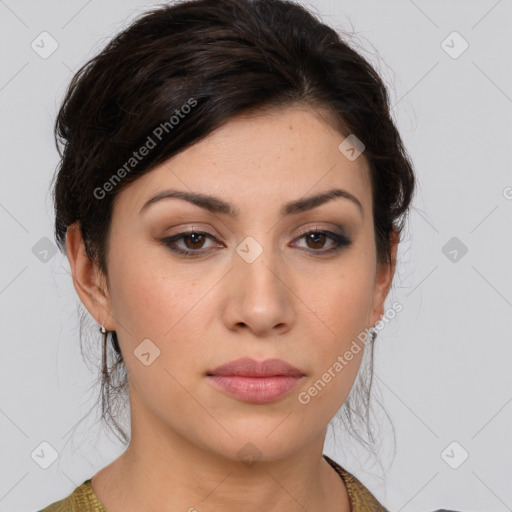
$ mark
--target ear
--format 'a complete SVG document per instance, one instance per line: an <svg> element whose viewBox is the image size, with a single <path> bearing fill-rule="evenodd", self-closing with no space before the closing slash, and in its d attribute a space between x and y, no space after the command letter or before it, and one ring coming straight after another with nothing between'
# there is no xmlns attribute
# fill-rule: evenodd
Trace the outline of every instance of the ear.
<svg viewBox="0 0 512 512"><path fill-rule="evenodd" d="M68 226L66 237L66 251L71 270L72 277L74 286L82 302L93 317L100 325L104 325L107 330L116 330L115 323L111 313L110 297L108 291L105 277L98 267L96 262L91 261L85 250L85 245L78 221Z"/></svg>
<svg viewBox="0 0 512 512"><path fill-rule="evenodd" d="M375 282L374 294L370 319L370 323L368 327L372 327L381 319L384 314L384 304L391 286L396 266L396 258L399 240L399 233L394 228L390 236L390 243L391 263L382 264L378 269Z"/></svg>

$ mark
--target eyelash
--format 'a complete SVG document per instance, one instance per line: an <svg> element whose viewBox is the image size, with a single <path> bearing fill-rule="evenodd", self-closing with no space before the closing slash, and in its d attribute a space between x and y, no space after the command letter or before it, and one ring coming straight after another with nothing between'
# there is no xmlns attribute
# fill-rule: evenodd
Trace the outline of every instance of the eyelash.
<svg viewBox="0 0 512 512"><path fill-rule="evenodd" d="M327 230L312 229L304 232L299 236L297 240L302 239L312 234L321 234L325 235L335 243L333 248L325 250L304 249L308 252L321 256L334 254L353 243L347 237ZM207 251L200 252L200 250L187 250L179 249L173 246L178 240L189 237L194 234L204 236L212 240L216 240L214 236L209 233L201 231L192 230L188 231L182 232L167 238L161 239L161 244L166 246L173 252L187 258L199 257Z"/></svg>

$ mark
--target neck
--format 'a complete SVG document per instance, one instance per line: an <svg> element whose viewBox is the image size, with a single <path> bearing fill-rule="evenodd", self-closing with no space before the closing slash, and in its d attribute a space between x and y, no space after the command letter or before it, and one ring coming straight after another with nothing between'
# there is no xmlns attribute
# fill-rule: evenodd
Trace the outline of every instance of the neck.
<svg viewBox="0 0 512 512"><path fill-rule="evenodd" d="M137 423L132 423L132 435L130 445L122 455L92 478L92 487L98 498L109 512L134 512L140 510L167 512L178 510L193 512L219 511L274 512L285 510L289 512L319 511L326 512L350 512L350 506L347 491L341 478L322 456L325 431L310 443L297 451L278 458L266 458L260 453L261 458L252 462L222 455L202 448L166 425L156 429L154 420L146 425L139 414Z"/></svg>
<svg viewBox="0 0 512 512"><path fill-rule="evenodd" d="M118 459L95 475L92 480L93 490L109 512L133 512L141 510L167 512L182 510L190 512L222 510L226 512L243 510L249 512L269 511L307 512L350 512L350 506L347 491L341 478L322 456L323 442L316 441L298 452L277 460L260 460L251 464L229 459L199 448L174 433L163 440L156 436L137 436L135 431L130 446Z"/></svg>

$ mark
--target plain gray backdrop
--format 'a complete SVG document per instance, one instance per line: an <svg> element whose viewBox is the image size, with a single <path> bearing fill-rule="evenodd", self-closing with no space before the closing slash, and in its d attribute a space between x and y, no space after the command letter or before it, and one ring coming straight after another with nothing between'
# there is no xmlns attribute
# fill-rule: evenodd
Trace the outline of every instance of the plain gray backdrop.
<svg viewBox="0 0 512 512"><path fill-rule="evenodd" d="M315 0L307 4L336 29L355 33L351 39L378 69L389 88L395 118L418 175L418 190L399 255L400 260L389 302L399 301L404 309L379 333L376 344L375 384L396 432L396 456L392 460L393 434L386 416L379 421L383 470L348 436L337 430L335 444L330 431L324 451L361 479L390 511L417 512L446 508L468 511L503 512L512 509L512 337L510 329L512 314L512 136L512 1ZM48 187L58 161L52 130L57 109L72 75L127 23L155 3L134 0L0 1L0 173L0 214L1 240L0 307L2 334L0 372L0 512L32 512L68 495L73 489L119 455L123 449L86 414L97 398L95 366L85 364L79 349L77 299L66 258L57 252L53 237L53 207ZM100 346L101 336L93 320L89 324L91 343Z"/></svg>

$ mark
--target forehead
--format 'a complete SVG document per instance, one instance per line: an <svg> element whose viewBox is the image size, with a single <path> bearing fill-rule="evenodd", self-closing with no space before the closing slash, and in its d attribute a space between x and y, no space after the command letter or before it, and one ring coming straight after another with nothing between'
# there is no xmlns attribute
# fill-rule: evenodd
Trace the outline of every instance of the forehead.
<svg viewBox="0 0 512 512"><path fill-rule="evenodd" d="M342 188L359 199L367 212L371 201L371 194L368 165L363 153L355 159L349 159L341 146L346 136L335 129L334 124L326 112L302 106L295 106L236 116L202 140L166 161L133 182L121 192L117 201L129 206L129 210L138 212L150 197L168 188L223 197L227 199L241 210L251 205L276 200L282 203L335 188Z"/></svg>

